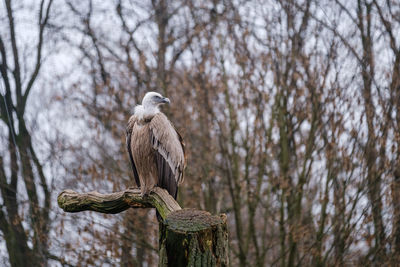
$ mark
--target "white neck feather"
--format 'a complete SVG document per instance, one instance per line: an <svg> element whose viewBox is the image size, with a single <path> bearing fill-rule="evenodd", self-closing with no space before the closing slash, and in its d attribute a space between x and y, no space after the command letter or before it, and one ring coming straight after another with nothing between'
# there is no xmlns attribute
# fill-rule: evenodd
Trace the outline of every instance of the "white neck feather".
<svg viewBox="0 0 400 267"><path fill-rule="evenodd" d="M141 105L137 105L135 108L134 113L139 119L140 120L147 119L152 117L161 111L159 109L157 106L151 106L153 105L147 106Z"/></svg>

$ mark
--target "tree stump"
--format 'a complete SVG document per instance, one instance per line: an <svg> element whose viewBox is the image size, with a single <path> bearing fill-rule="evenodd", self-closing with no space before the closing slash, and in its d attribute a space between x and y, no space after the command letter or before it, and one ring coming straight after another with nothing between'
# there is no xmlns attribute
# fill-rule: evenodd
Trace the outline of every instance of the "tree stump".
<svg viewBox="0 0 400 267"><path fill-rule="evenodd" d="M108 194L101 194L97 192L79 193L69 190L64 190L58 197L58 206L67 212L77 212L89 210L105 213L113 214L121 212L129 208L156 208L163 220L159 225L159 267L172 266L176 267L185 266L228 266L228 238L225 213L219 216L211 215L209 212L192 209L182 209L172 196L170 196L166 190L159 188L155 188L147 197L141 197L139 189L128 189L124 191Z"/></svg>
<svg viewBox="0 0 400 267"><path fill-rule="evenodd" d="M227 252L228 244L228 239L226 225L226 215L216 216L212 216L209 212L192 209L184 209L172 212L168 215L163 223L160 223L159 237L159 266L228 266L228 256Z"/></svg>

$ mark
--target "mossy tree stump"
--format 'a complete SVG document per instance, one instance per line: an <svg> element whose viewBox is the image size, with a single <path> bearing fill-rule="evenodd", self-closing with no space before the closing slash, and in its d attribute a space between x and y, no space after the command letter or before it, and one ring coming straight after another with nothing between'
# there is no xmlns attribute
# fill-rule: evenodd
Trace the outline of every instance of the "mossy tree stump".
<svg viewBox="0 0 400 267"><path fill-rule="evenodd" d="M120 192L108 194L101 194L97 192L79 193L69 190L64 190L58 197L58 206L67 212L77 212L89 210L105 213L113 214L121 212L129 208L156 208L164 220L160 222L159 237L159 266L228 266L228 238L225 215L215 216L207 212L193 209L182 209L176 201L164 189L156 188L146 197L141 197L139 189L130 189Z"/></svg>

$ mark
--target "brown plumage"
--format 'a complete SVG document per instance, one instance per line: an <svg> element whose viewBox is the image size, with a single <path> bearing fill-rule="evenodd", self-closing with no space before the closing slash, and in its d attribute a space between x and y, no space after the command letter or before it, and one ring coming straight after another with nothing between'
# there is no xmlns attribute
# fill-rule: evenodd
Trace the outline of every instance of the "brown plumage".
<svg viewBox="0 0 400 267"><path fill-rule="evenodd" d="M164 103L169 103L169 99L161 97L158 93L147 93L143 101L143 105L136 107L134 115L130 117L127 127L127 145L128 151L132 165L133 172L136 183L140 186L142 195L148 195L154 186L158 186L165 189L176 199L178 186L183 182L183 172L186 164L185 157L184 144L181 137L166 116L158 110L158 106Z"/></svg>

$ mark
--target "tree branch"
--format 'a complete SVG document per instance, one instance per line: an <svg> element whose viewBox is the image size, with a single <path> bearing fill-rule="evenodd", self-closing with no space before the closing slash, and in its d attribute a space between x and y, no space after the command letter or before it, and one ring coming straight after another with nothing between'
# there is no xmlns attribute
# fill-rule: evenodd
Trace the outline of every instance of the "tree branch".
<svg viewBox="0 0 400 267"><path fill-rule="evenodd" d="M181 208L175 200L166 190L156 187L152 191L148 196L141 197L140 189L129 189L119 192L107 194L102 194L94 191L86 193L80 193L70 190L65 190L59 194L58 199L57 197L59 207L68 212L77 212L89 210L102 213L113 214L123 211L129 208L156 208L164 220L170 213L177 210L181 210Z"/></svg>
<svg viewBox="0 0 400 267"><path fill-rule="evenodd" d="M12 47L14 62L14 68L13 73L15 80L15 84L17 103L20 103L21 99L21 80L20 71L19 58L19 54L17 46L15 28L13 13L10 0L6 0L5 3L6 5L9 24L10 30L10 35Z"/></svg>
<svg viewBox="0 0 400 267"><path fill-rule="evenodd" d="M37 46L36 62L35 65L34 70L31 76L24 93L22 97L22 107L21 107L24 112L26 104L26 103L31 89L37 77L38 76L42 61L42 52L44 33L46 26L47 26L50 15L50 11L53 0L50 0L47 5L44 17L43 17L44 0L42 0L40 6L39 19L38 23L39 27L39 34L38 38L39 40Z"/></svg>

